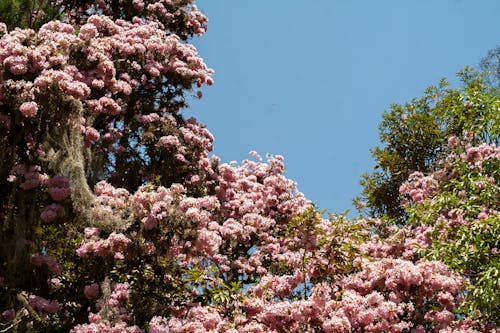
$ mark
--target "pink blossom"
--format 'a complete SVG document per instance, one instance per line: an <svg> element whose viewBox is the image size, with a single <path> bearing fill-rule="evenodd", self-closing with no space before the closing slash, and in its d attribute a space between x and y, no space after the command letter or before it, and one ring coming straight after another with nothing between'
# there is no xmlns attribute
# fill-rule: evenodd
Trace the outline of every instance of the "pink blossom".
<svg viewBox="0 0 500 333"><path fill-rule="evenodd" d="M57 278L51 278L49 281L49 282L54 289L57 289L63 286L62 281L61 283L61 279Z"/></svg>
<svg viewBox="0 0 500 333"><path fill-rule="evenodd" d="M86 298L90 299L94 299L98 297L99 293L99 285L96 283L94 283L90 285L86 285L84 288L84 294Z"/></svg>
<svg viewBox="0 0 500 333"><path fill-rule="evenodd" d="M121 233L116 233L112 232L109 236L107 240L109 241L110 245L112 251L117 252L123 252L127 250L128 246L131 242L131 240Z"/></svg>
<svg viewBox="0 0 500 333"><path fill-rule="evenodd" d="M29 171L23 171L19 172L24 176L25 181L19 186L24 190L28 190L33 189L39 186L42 181L44 180L44 176L39 173L41 167L37 166L32 166L27 170Z"/></svg>
<svg viewBox="0 0 500 333"><path fill-rule="evenodd" d="M87 146L90 146L91 143L95 143L100 137L100 134L95 128L91 127L87 127L85 131L85 139L88 144Z"/></svg>
<svg viewBox="0 0 500 333"><path fill-rule="evenodd" d="M484 220L488 218L488 212L484 211L481 211L478 215L478 219L480 220Z"/></svg>
<svg viewBox="0 0 500 333"><path fill-rule="evenodd" d="M64 212L63 208L64 207L59 204L49 204L44 210L41 214L41 218L43 222L48 223L52 222L59 216Z"/></svg>
<svg viewBox="0 0 500 333"><path fill-rule="evenodd" d="M98 31L96 27L92 24L88 23L89 24L84 24L80 29L80 31L78 37L83 40L88 40L97 36L98 35Z"/></svg>
<svg viewBox="0 0 500 333"><path fill-rule="evenodd" d="M8 309L4 311L1 313L2 317L5 321L10 321L14 319L16 314L16 313L14 309Z"/></svg>
<svg viewBox="0 0 500 333"><path fill-rule="evenodd" d="M452 136L448 138L448 144L450 147L454 147L458 142L458 139L454 136Z"/></svg>
<svg viewBox="0 0 500 333"><path fill-rule="evenodd" d="M53 200L58 201L62 201L69 197L71 192L70 185L70 181L67 177L60 175L56 175L48 180L46 183L49 193Z"/></svg>
<svg viewBox="0 0 500 333"><path fill-rule="evenodd" d="M34 308L36 310L46 313L55 313L59 311L61 307L59 303L56 301L51 301L41 297L33 295L30 295L28 298L30 306Z"/></svg>
<svg viewBox="0 0 500 333"><path fill-rule="evenodd" d="M99 228L95 227L86 227L84 230L84 234L87 239L90 239L95 237L99 237L100 232Z"/></svg>
<svg viewBox="0 0 500 333"><path fill-rule="evenodd" d="M4 66L10 70L10 72L16 75L20 75L25 74L28 70L28 58L27 56L23 54L18 54L20 55L13 55L6 57L3 61L3 66ZM36 115L36 110L35 113Z"/></svg>
<svg viewBox="0 0 500 333"><path fill-rule="evenodd" d="M36 115L38 110L38 106L36 102L23 102L20 107L20 111L24 117L33 117Z"/></svg>
<svg viewBox="0 0 500 333"><path fill-rule="evenodd" d="M140 10L144 9L145 4L144 3L142 0L133 0L132 2L135 9Z"/></svg>
<svg viewBox="0 0 500 333"><path fill-rule="evenodd" d="M48 270L55 275L59 275L61 274L63 270L63 266L62 265L58 263L56 259L50 256L43 255L37 254L33 254L31 258L32 263L36 266L40 267L43 265L47 265Z"/></svg>
<svg viewBox="0 0 500 333"><path fill-rule="evenodd" d="M175 147L179 146L180 143L177 137L172 135L167 135L169 136L164 136L160 137L159 142L160 145L167 148L171 147Z"/></svg>
<svg viewBox="0 0 500 333"><path fill-rule="evenodd" d="M153 242L148 241L148 242L145 243L145 253L149 255L151 255L155 253L156 252L156 248Z"/></svg>

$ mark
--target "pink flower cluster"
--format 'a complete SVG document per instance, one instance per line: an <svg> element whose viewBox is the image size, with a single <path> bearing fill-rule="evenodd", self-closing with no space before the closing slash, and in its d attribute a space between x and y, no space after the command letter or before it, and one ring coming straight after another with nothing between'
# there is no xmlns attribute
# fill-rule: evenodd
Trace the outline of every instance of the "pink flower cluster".
<svg viewBox="0 0 500 333"><path fill-rule="evenodd" d="M173 191L162 186L150 191L147 185L142 187L134 194L130 200L132 210L134 213L140 220L146 230L150 230L157 227L163 220L169 216L169 213L173 207L174 198L180 193L175 191L179 189L175 186ZM185 189L181 189L182 193Z"/></svg>
<svg viewBox="0 0 500 333"><path fill-rule="evenodd" d="M159 142L159 144L163 147L167 148L174 147L174 148L179 146L180 144L180 143L177 137L172 135L167 135L169 136L164 136L160 137Z"/></svg>
<svg viewBox="0 0 500 333"><path fill-rule="evenodd" d="M395 226L386 227L382 232L382 235L378 234L373 235L370 239L359 245L360 252L371 257L380 259L385 258L402 258L406 260L416 260L418 257L418 250L428 248L431 244L431 240L428 235L433 231L433 228L429 226L422 226L408 225L403 228L399 228Z"/></svg>
<svg viewBox="0 0 500 333"><path fill-rule="evenodd" d="M53 200L58 201L62 201L68 198L71 194L70 181L68 177L60 175L57 175L45 181L48 188L48 191Z"/></svg>
<svg viewBox="0 0 500 333"><path fill-rule="evenodd" d="M15 181L17 178L17 176L23 176L24 180L20 185L21 189L26 190L30 190L35 188L44 183L49 177L45 174L40 174L41 167L37 165L33 166L17 165L13 170L10 179L11 181Z"/></svg>
<svg viewBox="0 0 500 333"><path fill-rule="evenodd" d="M190 308L182 319L175 317L168 319L156 316L152 318L149 324L149 332L152 333L175 332L214 332L225 331L223 326L224 322L218 312L214 309L199 306L195 306Z"/></svg>
<svg viewBox="0 0 500 333"><path fill-rule="evenodd" d="M64 207L59 204L54 203L47 206L45 208L42 212L40 216L41 220L46 223L49 223L54 221L58 217L62 216L64 213Z"/></svg>
<svg viewBox="0 0 500 333"><path fill-rule="evenodd" d="M2 318L6 321L10 321L14 319L15 319L16 313L17 312L13 309L6 309L8 310L4 310L1 314Z"/></svg>
<svg viewBox="0 0 500 333"><path fill-rule="evenodd" d="M99 295L99 285L96 283L94 283L90 285L86 285L84 288L84 294L86 298L90 299L94 299L98 297Z"/></svg>
<svg viewBox="0 0 500 333"><path fill-rule="evenodd" d="M415 172L411 174L406 182L402 184L399 190L400 194L405 195L409 195L414 203L419 203L428 198L432 196L438 188L439 185L437 180L434 177L434 175L426 176L421 172Z"/></svg>
<svg viewBox="0 0 500 333"><path fill-rule="evenodd" d="M73 333L99 333L103 332L110 333L141 333L144 331L135 325L130 326L127 322L131 319L123 306L124 302L129 298L129 285L126 283L113 283L110 297L106 300L100 300L97 305L98 305L99 313L89 313L89 324L76 325L70 332ZM97 283L86 287L85 292L86 297L92 299L96 297L99 289Z"/></svg>
<svg viewBox="0 0 500 333"><path fill-rule="evenodd" d="M48 300L42 297L33 295L30 295L28 298L29 304L34 310L38 311L41 315L45 316L48 314L50 314L58 312L61 308L60 304L56 301L54 301Z"/></svg>
<svg viewBox="0 0 500 333"><path fill-rule="evenodd" d="M125 322L121 322L114 324L108 320L102 319L97 315L92 315L94 316L89 316L90 320L90 324L77 325L69 332L74 333L142 333L145 332L135 325L130 326Z"/></svg>
<svg viewBox="0 0 500 333"><path fill-rule="evenodd" d="M109 235L107 239L100 239L96 236L91 240L85 241L76 251L77 255L82 257L87 255L90 253L96 256L102 256L113 255L115 259L125 259L124 253L126 252L131 240L121 233L114 233L114 232Z"/></svg>
<svg viewBox="0 0 500 333"><path fill-rule="evenodd" d="M87 127L81 126L83 127L82 134L84 135L85 139L85 146L88 148L94 143L98 141L100 138L100 134L95 128L91 127Z"/></svg>
<svg viewBox="0 0 500 333"><path fill-rule="evenodd" d="M173 30L175 33L184 38L195 35L201 36L206 32L208 20L206 16L197 9L192 0L185 1L167 0L136 0L125 2L121 2L117 5L111 5L109 2L101 1L79 3L77 7L72 3L70 12L72 19L81 19L87 17L88 13L101 12L106 15L120 13L120 17L130 20L135 17L139 17L146 22L153 21L161 27L167 30ZM85 30L84 36L91 35L95 32Z"/></svg>
<svg viewBox="0 0 500 333"><path fill-rule="evenodd" d="M24 117L33 117L37 114L38 108L38 106L36 102L25 102L19 107L20 111Z"/></svg>
<svg viewBox="0 0 500 333"><path fill-rule="evenodd" d="M474 146L468 145L465 150L466 151L459 156L464 161L468 162L469 164L474 166L480 170L482 170L482 165L484 161L491 160L500 160L500 146L496 146L495 144L488 144L484 143L479 146Z"/></svg>
<svg viewBox="0 0 500 333"><path fill-rule="evenodd" d="M187 185L198 185L203 184L208 185L213 184L216 174L214 167L214 163L210 160L209 155L213 148L213 136L204 124L200 124L194 117L181 121L177 121L170 113L164 112L161 115L157 113L152 113L145 115L136 115L135 119L143 125L148 132L155 133L155 137L151 142L159 149L162 159L173 160L169 163L174 163L179 170L189 170L178 182L183 182Z"/></svg>
<svg viewBox="0 0 500 333"><path fill-rule="evenodd" d="M63 266L57 262L55 258L50 256L37 254L33 254L31 258L31 261L35 266L40 267L44 265L46 265L49 271L55 275L59 275L61 274L63 270Z"/></svg>
<svg viewBox="0 0 500 333"><path fill-rule="evenodd" d="M362 261L361 271L350 275L333 283L318 283L300 299L289 298L302 279L302 275L269 276L263 277L260 283L249 291L250 295L243 303L236 302L235 318L231 319L223 315L223 311L215 307L195 305L172 318L153 317L149 324L151 332L265 332L288 331L361 332L399 332L407 330L418 333L424 327L437 331L447 332L467 325L460 321L455 323L455 317L451 311L455 306L463 282L460 277L447 269L443 264L436 262L425 262L414 263L399 259L373 260ZM469 323L469 329L473 332L474 323ZM428 308L421 313L424 304Z"/></svg>
<svg viewBox="0 0 500 333"><path fill-rule="evenodd" d="M94 15L88 18L81 28L79 35L74 35L75 28L69 24L57 21L48 23L42 27L38 33L30 30L15 30L0 37L0 64L5 68L5 73L0 79L3 83L0 102L11 104L18 109L23 118L30 118L30 123L36 130L37 116L43 110L49 118L57 118L61 115L52 115L44 95L53 93L53 88L57 87L63 95L82 101L85 107L84 118L94 118L93 114L109 115L110 119L122 117L123 106L129 106L127 102L135 88L144 88L152 91L160 90L182 77L183 86L189 83L198 86L212 83L213 71L206 66L194 47L181 41L179 37L163 30L154 22L143 21L137 18L130 22L122 20L113 20L105 16ZM112 135L106 136L106 131L113 132L115 124L110 120L110 127L96 128L89 126L82 132L85 137L87 147L103 138L110 139ZM186 13L193 25L199 20L204 21L194 8ZM142 113L141 103L134 101L139 107L129 108L130 112ZM111 150L114 142L107 141L104 149ZM11 96L17 96L15 101L5 99L9 91ZM76 52L82 57L77 60L69 59ZM9 112L1 115L10 118L16 116ZM118 68L114 59L122 59ZM201 32L201 25L193 30ZM139 59L145 59L144 63Z"/></svg>
<svg viewBox="0 0 500 333"><path fill-rule="evenodd" d="M129 212L128 203L129 197L129 193L126 189L114 187L105 181L99 181L94 187L94 194L95 196L93 206L93 215L98 220L102 220L111 219L115 216L125 219Z"/></svg>

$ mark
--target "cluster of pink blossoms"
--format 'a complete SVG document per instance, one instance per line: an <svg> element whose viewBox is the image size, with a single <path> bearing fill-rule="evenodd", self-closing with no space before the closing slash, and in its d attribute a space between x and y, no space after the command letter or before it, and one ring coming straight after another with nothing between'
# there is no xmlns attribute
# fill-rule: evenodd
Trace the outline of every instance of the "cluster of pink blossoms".
<svg viewBox="0 0 500 333"><path fill-rule="evenodd" d="M185 170L185 175L177 181L189 185L197 186L202 184L207 185L212 184L216 177L214 166L214 157L210 160L209 153L212 151L214 138L205 125L199 123L194 117L184 120L179 121L172 115L165 112L160 113L152 113L145 115L136 114L135 119L143 126L147 143L153 144L157 148L156 152L159 158L163 161L167 160L180 170ZM156 174L157 170L152 170L153 178Z"/></svg>
<svg viewBox="0 0 500 333"><path fill-rule="evenodd" d="M428 176L424 176L422 172L413 172L409 177L407 181L400 186L399 192L403 195L409 195L413 202L417 203L422 201L434 194L438 187L438 182L432 175Z"/></svg>
<svg viewBox="0 0 500 333"><path fill-rule="evenodd" d="M61 216L64 214L64 210L63 206L59 204L54 203L45 207L40 216L41 220L46 223L48 223L52 222L57 219L57 217Z"/></svg>
<svg viewBox="0 0 500 333"><path fill-rule="evenodd" d="M70 196L71 191L70 186L70 181L68 177L60 175L47 179L46 183L48 190L49 194L54 201L62 201L66 199Z"/></svg>
<svg viewBox="0 0 500 333"><path fill-rule="evenodd" d="M61 175L57 175L53 177L49 177L48 175L40 173L41 169L39 165L27 167L23 165L17 165L11 172L9 179L10 182L15 182L20 175L25 180L20 184L20 188L24 190L30 190L35 189L41 185L45 185L52 200L59 202L66 200L70 195L71 191L69 179L66 177ZM46 223L49 223L55 221L59 217L64 215L64 207L58 203L54 203L46 205L40 216L41 220Z"/></svg>
<svg viewBox="0 0 500 333"><path fill-rule="evenodd" d="M54 301L48 300L42 297L33 295L28 296L29 305L42 316L46 316L46 315L58 312L61 308L61 305L56 301Z"/></svg>
<svg viewBox="0 0 500 333"><path fill-rule="evenodd" d="M153 317L149 323L149 332L259 332L317 330L328 332L400 332L406 330L423 333L429 326L440 332L488 332L480 323L457 321L452 311L457 307L464 280L439 262L418 261L417 249L429 246L429 226L412 226L401 229L390 225L381 233L387 236L368 239L369 231L360 233L367 239L356 246L369 258L356 260L359 271L344 276L337 276L339 264L336 260L349 257L346 249L336 248L339 244L352 242L345 226L336 225L333 221L316 217L312 225L296 231L286 226L296 217L310 209L310 204L282 174L284 169L281 157L269 159L268 163L246 160L241 167L224 163L217 169L216 194L199 198L187 196L184 186L176 184L169 188L146 185L129 198L134 216L140 220L145 230L162 230L180 211L195 231L195 239L183 239L181 234L174 234L168 253L189 267L207 267L195 265L209 258L223 275L233 272L258 277L255 285L249 287L243 301L234 301L238 315L234 318L226 317L220 307L202 306L195 303L169 318ZM286 267L289 274L279 275L273 274L273 264ZM369 226L378 222L360 221L360 225Z"/></svg>
<svg viewBox="0 0 500 333"><path fill-rule="evenodd" d="M129 297L129 285L125 283L113 283L111 286L111 293L108 300L98 302L98 313L89 313L89 324L77 325L69 332L74 333L95 333L99 332L112 333L142 333L143 331L138 326L126 324L131 319L127 314L125 309L123 306L125 302ZM88 297L94 295L94 290L87 290L87 297L94 298L95 297ZM89 287L96 290L95 284ZM109 319L114 318L113 321Z"/></svg>
<svg viewBox="0 0 500 333"><path fill-rule="evenodd" d="M152 21L156 22L164 29L168 31L173 30L177 34L183 38L195 35L201 36L206 32L208 19L204 14L200 12L196 6L192 4L192 1L180 0L133 0L122 3L120 16L129 19L136 17L141 17L148 21ZM76 6L69 7L70 15L74 19L83 19L87 17L88 13L101 12L106 15L117 15L116 10L111 3L102 0L80 3Z"/></svg>
<svg viewBox="0 0 500 333"><path fill-rule="evenodd" d="M8 181L12 182L16 181L18 176L22 176L25 180L20 185L21 189L26 190L30 190L35 188L44 183L49 177L45 174L40 174L41 169L40 166L33 166L27 167L23 165L17 165L12 171L10 175Z"/></svg>
<svg viewBox="0 0 500 333"><path fill-rule="evenodd" d="M131 96L134 89L158 89L158 85L165 85L163 78L171 78L195 85L211 84L213 71L206 66L193 46L182 42L176 35L170 34L159 28L158 24L137 19L132 22L121 20L114 21L108 17L95 15L88 18L85 24L81 26L79 34L75 35L75 28L68 24L56 21L48 23L42 27L38 33L30 30L17 30L4 34L0 40L0 63L4 69L0 78L3 84L0 89L0 104L11 105L18 110L22 118L17 117L15 110L2 111L3 127L8 130L4 134L12 134L13 125L32 128L35 132L41 118L34 116L41 115L56 120L62 115L51 114L52 105L47 104L47 96L54 93L54 86L63 95L82 102L85 109L82 126L87 147L100 143L105 152L116 150L116 129L112 119L122 117L124 108L132 109L130 102L139 105ZM110 117L110 126L102 128L93 126L93 119L100 114ZM17 154L31 154L31 150L38 154L38 142L33 147ZM75 52L80 54L81 59L76 62L72 58ZM132 112L142 112L141 107L135 107ZM122 59L118 67L114 59Z"/></svg>
<svg viewBox="0 0 500 333"><path fill-rule="evenodd" d="M249 296L245 302L240 304L234 319L225 318L221 311L214 307L206 307L194 306L181 315L170 319L155 317L150 321L150 332L236 332L321 331L330 333L353 332L399 332L407 330L414 332L426 332L426 327L434 327L435 332L481 332L473 327L480 328L477 322L461 322L454 328L453 322L455 317L451 310L455 307L463 280L439 262L423 262L417 263L396 259L388 259L380 261L363 260L361 271L338 281L337 285L328 283L319 283L302 299L291 301L286 299L301 279L301 275L263 278L257 286L249 290ZM426 312L422 312L420 307L426 304L430 309Z"/></svg>
<svg viewBox="0 0 500 333"><path fill-rule="evenodd" d="M120 233L112 233L105 239L99 239L99 231L94 228L88 229L90 228L86 228L85 233L91 239L84 242L77 250L78 256L85 256L90 253L96 256L106 256L112 254L115 259L124 259L124 253L126 252L131 240L124 235Z"/></svg>
<svg viewBox="0 0 500 333"><path fill-rule="evenodd" d="M500 160L500 146L496 146L495 144L488 144L484 143L478 146L474 146L468 145L465 150L465 152L460 155L461 159L468 162L469 164L473 165L480 170L482 169L482 162L489 160Z"/></svg>
<svg viewBox="0 0 500 333"><path fill-rule="evenodd" d="M49 271L55 275L59 275L61 274L63 270L63 266L57 262L55 258L50 256L37 254L33 254L31 258L32 263L36 266L40 267L44 265L46 265Z"/></svg>

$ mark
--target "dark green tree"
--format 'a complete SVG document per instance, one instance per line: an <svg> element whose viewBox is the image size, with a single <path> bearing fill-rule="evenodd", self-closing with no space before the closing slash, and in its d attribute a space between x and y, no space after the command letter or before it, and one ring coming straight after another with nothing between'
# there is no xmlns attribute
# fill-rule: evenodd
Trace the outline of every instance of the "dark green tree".
<svg viewBox="0 0 500 333"><path fill-rule="evenodd" d="M31 28L36 30L44 24L54 19L58 18L61 12L55 1L49 0L0 0L0 21L6 24L8 29L11 30L16 27L23 28Z"/></svg>

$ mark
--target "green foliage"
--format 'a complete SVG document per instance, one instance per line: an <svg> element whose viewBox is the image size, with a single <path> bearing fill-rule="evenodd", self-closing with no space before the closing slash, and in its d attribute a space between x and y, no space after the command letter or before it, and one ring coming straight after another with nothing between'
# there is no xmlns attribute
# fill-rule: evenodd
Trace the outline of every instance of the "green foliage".
<svg viewBox="0 0 500 333"><path fill-rule="evenodd" d="M408 217L400 204L401 198L399 188L411 172L418 171L426 173L437 169L440 161L447 152L446 141L451 136L461 137L472 134L471 143L488 142L498 143L500 136L500 107L499 90L486 85L482 75L466 67L458 75L462 82L462 89L451 89L443 78L437 87L428 87L423 97L415 99L405 105L393 104L389 111L383 114L383 119L379 127L380 139L383 145L372 150L372 155L378 163L374 172L363 174L360 183L363 189L360 197L355 199L356 204L364 203L366 213L374 217L386 216L399 224L404 224Z"/></svg>
<svg viewBox="0 0 500 333"><path fill-rule="evenodd" d="M44 24L60 16L60 11L54 1L48 0L0 0L0 22L4 22L7 26L9 30L11 30L17 27L22 28L26 28L39 29Z"/></svg>

